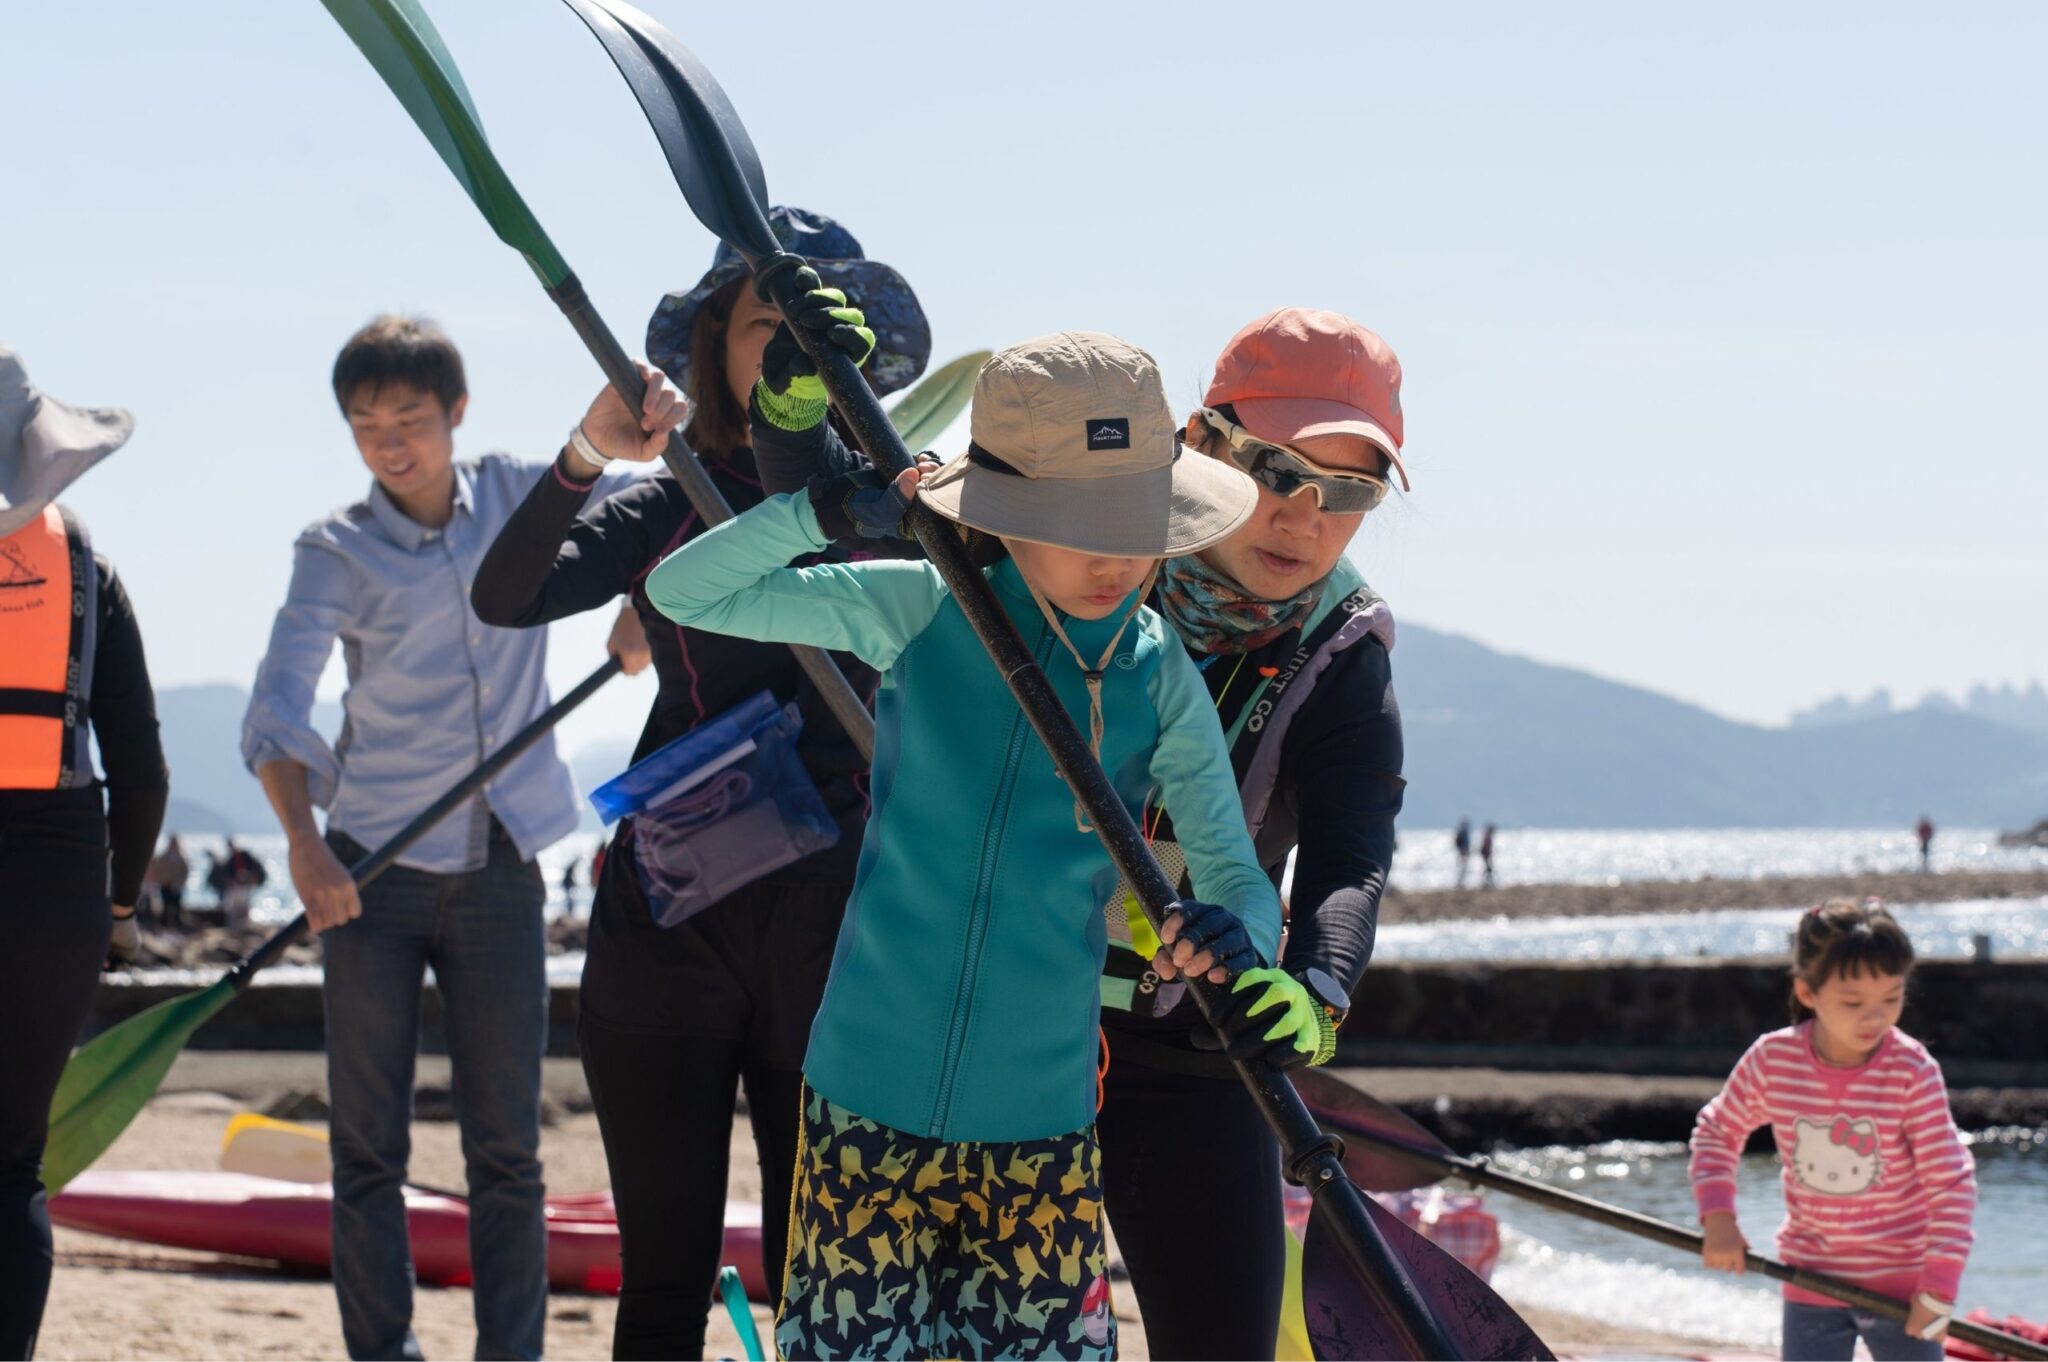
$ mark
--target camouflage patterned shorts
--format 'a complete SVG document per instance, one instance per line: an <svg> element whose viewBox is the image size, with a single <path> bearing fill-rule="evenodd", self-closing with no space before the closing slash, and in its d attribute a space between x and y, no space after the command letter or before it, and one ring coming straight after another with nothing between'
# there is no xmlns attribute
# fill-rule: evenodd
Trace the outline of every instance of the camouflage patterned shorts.
<svg viewBox="0 0 2048 1362"><path fill-rule="evenodd" d="M1100 1152L1091 1129L1067 1136L1019 1143L949 1143L899 1132L843 1110L806 1089L787 1269L774 1337L784 1358L1114 1358L1116 1325L1110 1308L1100 1182Z"/></svg>

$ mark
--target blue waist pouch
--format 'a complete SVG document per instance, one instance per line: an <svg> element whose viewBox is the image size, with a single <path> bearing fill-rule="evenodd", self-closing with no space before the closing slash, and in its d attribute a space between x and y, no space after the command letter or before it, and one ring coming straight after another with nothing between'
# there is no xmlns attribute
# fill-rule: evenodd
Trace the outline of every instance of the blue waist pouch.
<svg viewBox="0 0 2048 1362"><path fill-rule="evenodd" d="M779 868L837 843L841 833L795 751L803 720L796 704L780 705L766 689L647 756L588 796L605 822L631 817L635 868L656 924L671 928L741 887Z"/></svg>

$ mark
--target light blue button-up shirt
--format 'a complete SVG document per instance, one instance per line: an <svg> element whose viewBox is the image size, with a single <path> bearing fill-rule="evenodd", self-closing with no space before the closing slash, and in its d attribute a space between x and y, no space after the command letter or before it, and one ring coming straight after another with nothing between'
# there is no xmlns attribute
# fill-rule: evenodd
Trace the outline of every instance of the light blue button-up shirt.
<svg viewBox="0 0 2048 1362"><path fill-rule="evenodd" d="M542 712L550 702L544 678L547 630L487 627L470 608L470 587L486 550L539 476L551 476L550 467L493 454L455 464L455 509L449 524L436 531L411 520L375 485L367 500L332 513L306 529L295 543L292 579L257 675L243 730L243 757L251 771L280 758L306 766L313 803L328 810L328 825L374 850ZM399 857L399 864L441 874L477 869L486 861L489 817L495 814L526 859L574 829L578 820L575 785L550 736L540 740L469 803L440 822ZM332 747L309 723L314 689L339 637L349 677L343 731Z"/></svg>

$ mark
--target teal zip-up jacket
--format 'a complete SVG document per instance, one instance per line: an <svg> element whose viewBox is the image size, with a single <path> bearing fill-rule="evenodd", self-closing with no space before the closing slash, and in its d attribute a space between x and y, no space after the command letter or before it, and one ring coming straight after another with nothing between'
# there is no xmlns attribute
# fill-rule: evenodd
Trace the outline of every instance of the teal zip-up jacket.
<svg viewBox="0 0 2048 1362"><path fill-rule="evenodd" d="M922 561L887 560L793 568L784 565L829 546L806 499L783 494L700 536L661 562L645 583L650 602L676 622L717 633L851 651L881 672L870 822L804 1069L811 1088L839 1106L906 1133L949 1141L1014 1142L1078 1132L1095 1119L1099 985L1107 938L1103 906L1118 877L1096 835L1077 830L1074 799L934 568ZM1264 960L1275 959L1281 924L1277 892L1258 864L1207 690L1178 640L1150 609L1139 610L1104 677L1103 767L1134 814L1152 791L1171 813L1198 897L1236 911ZM1041 616L1013 561L1006 558L986 574L1069 714L1085 725L1089 707L1080 669ZM1083 655L1099 656L1123 611L1101 621L1061 621Z"/></svg>

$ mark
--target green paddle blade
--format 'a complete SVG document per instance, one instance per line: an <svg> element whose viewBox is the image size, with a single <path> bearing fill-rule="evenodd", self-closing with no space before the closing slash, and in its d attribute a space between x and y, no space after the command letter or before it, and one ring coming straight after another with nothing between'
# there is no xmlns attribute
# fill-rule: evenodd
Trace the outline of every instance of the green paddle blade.
<svg viewBox="0 0 2048 1362"><path fill-rule="evenodd" d="M906 446L914 451L928 447L970 403L976 375L993 352L983 350L970 352L929 373L892 405L887 414Z"/></svg>
<svg viewBox="0 0 2048 1362"><path fill-rule="evenodd" d="M225 977L206 989L162 1002L110 1028L77 1051L64 1070L53 1099L43 1170L43 1185L53 1194L92 1164L121 1134L155 1093L190 1034L235 997L232 978Z"/></svg>
<svg viewBox="0 0 2048 1362"><path fill-rule="evenodd" d="M505 243L522 253L545 285L555 287L570 275L569 267L550 241L496 159L459 72L434 26L416 0L321 0L325 7L363 52Z"/></svg>

